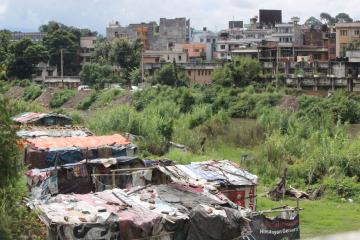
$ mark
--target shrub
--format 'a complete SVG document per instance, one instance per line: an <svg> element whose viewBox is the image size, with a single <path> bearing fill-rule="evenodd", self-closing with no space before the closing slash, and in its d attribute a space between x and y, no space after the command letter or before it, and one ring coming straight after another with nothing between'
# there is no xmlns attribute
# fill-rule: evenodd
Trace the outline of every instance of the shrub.
<svg viewBox="0 0 360 240"><path fill-rule="evenodd" d="M98 96L96 92L93 93L89 96L87 97L81 102L80 103L77 108L77 109L81 110L85 110L89 109L92 104L97 100Z"/></svg>
<svg viewBox="0 0 360 240"><path fill-rule="evenodd" d="M41 87L37 85L32 85L30 86L25 88L24 91L22 98L26 101L32 101L39 97L41 95L42 91Z"/></svg>
<svg viewBox="0 0 360 240"><path fill-rule="evenodd" d="M66 89L55 93L54 96L50 102L50 107L52 108L56 108L60 107L65 103L71 99L75 94L75 90Z"/></svg>

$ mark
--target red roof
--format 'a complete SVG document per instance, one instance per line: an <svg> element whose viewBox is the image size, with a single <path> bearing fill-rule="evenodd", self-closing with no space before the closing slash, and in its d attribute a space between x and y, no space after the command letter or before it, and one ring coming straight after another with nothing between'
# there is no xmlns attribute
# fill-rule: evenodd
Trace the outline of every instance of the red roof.
<svg viewBox="0 0 360 240"><path fill-rule="evenodd" d="M41 138L27 139L27 142L33 147L42 149L53 148L77 147L82 148L94 148L109 145L126 145L132 143L124 137L118 134L107 136L99 136L79 137L75 137L53 138Z"/></svg>

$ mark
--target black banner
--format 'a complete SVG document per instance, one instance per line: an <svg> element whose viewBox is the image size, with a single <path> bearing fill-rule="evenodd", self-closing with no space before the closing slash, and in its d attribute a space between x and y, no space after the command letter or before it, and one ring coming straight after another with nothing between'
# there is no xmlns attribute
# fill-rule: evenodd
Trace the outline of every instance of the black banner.
<svg viewBox="0 0 360 240"><path fill-rule="evenodd" d="M247 236L243 236L240 240L296 240L300 239L300 233L299 214L293 220L289 220L278 218L272 219L268 218L263 215L254 217L250 223L251 232Z"/></svg>

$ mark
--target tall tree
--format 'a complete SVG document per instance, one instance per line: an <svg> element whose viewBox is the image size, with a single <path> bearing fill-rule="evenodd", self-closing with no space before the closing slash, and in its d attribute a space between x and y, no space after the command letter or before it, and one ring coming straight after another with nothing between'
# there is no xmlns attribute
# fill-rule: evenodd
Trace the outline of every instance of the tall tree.
<svg viewBox="0 0 360 240"><path fill-rule="evenodd" d="M94 59L97 63L102 64L110 64L110 57L109 57L112 45L111 44L107 39L99 37L96 42L95 46L94 55Z"/></svg>
<svg viewBox="0 0 360 240"><path fill-rule="evenodd" d="M258 77L261 71L261 65L258 60L246 57L237 57L231 62L226 64L223 68L219 69L214 75L214 82L224 86L233 86L240 87L248 85Z"/></svg>
<svg viewBox="0 0 360 240"><path fill-rule="evenodd" d="M30 79L36 65L41 62L47 62L49 58L49 54L47 50L43 45L39 44L35 44L28 38L23 38L23 39L10 45L9 50L9 55L7 59L7 65L8 63L7 72L8 76L16 77L21 79L28 78Z"/></svg>
<svg viewBox="0 0 360 240"><path fill-rule="evenodd" d="M320 14L320 17L321 21L322 21L329 26L331 26L335 24L335 18L333 18L330 14L326 13L324 13L324 12Z"/></svg>
<svg viewBox="0 0 360 240"><path fill-rule="evenodd" d="M317 29L321 29L322 25L323 25L321 21L318 19L312 16L310 18L305 21L305 25L310 27L313 28Z"/></svg>
<svg viewBox="0 0 360 240"><path fill-rule="evenodd" d="M340 13L336 15L335 18L336 23L342 21L344 21L348 23L351 22L353 22L353 19L348 15L350 14L344 13Z"/></svg>
<svg viewBox="0 0 360 240"><path fill-rule="evenodd" d="M138 40L134 42L130 42L128 39L124 38L119 38L121 39L116 39L112 44L109 56L112 63L126 70L131 70L139 66L141 58L141 54L142 44L140 40Z"/></svg>
<svg viewBox="0 0 360 240"><path fill-rule="evenodd" d="M58 66L60 69L61 61L61 49L63 52L64 66L64 70L65 74L72 74L76 73L79 69L79 64L76 63L76 59L77 53L79 49L79 42L76 36L72 33L65 30L59 29L55 31L46 35L43 40L44 44L47 48L50 54L50 64Z"/></svg>
<svg viewBox="0 0 360 240"><path fill-rule="evenodd" d="M0 30L0 65L2 65L7 57L8 57L9 48L11 41L10 43L11 37L11 32L7 30Z"/></svg>

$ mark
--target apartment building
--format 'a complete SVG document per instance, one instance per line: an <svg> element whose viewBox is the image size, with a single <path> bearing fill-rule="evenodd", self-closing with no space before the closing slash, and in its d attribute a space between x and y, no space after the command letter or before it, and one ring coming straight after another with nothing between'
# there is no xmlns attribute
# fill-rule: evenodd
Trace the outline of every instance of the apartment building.
<svg viewBox="0 0 360 240"><path fill-rule="evenodd" d="M81 37L80 40L80 52L79 57L80 55L80 60L81 64L90 63L94 55L95 46L97 39L97 37L95 36L89 36L87 37Z"/></svg>
<svg viewBox="0 0 360 240"><path fill-rule="evenodd" d="M118 22L110 23L106 30L106 35L108 40L112 41L117 38L126 38L134 42L137 39L141 39L143 42L146 50L168 51L173 49L176 43L188 43L190 39L191 34L190 29L190 21L185 18L179 18L171 19L161 18L159 25L154 21L147 23L140 23L130 24L127 26L123 26Z"/></svg>
<svg viewBox="0 0 360 240"><path fill-rule="evenodd" d="M339 57L344 57L346 53L346 49L349 45L351 43L360 40L360 22L353 22L351 23L338 23L335 25L336 33L336 56Z"/></svg>

